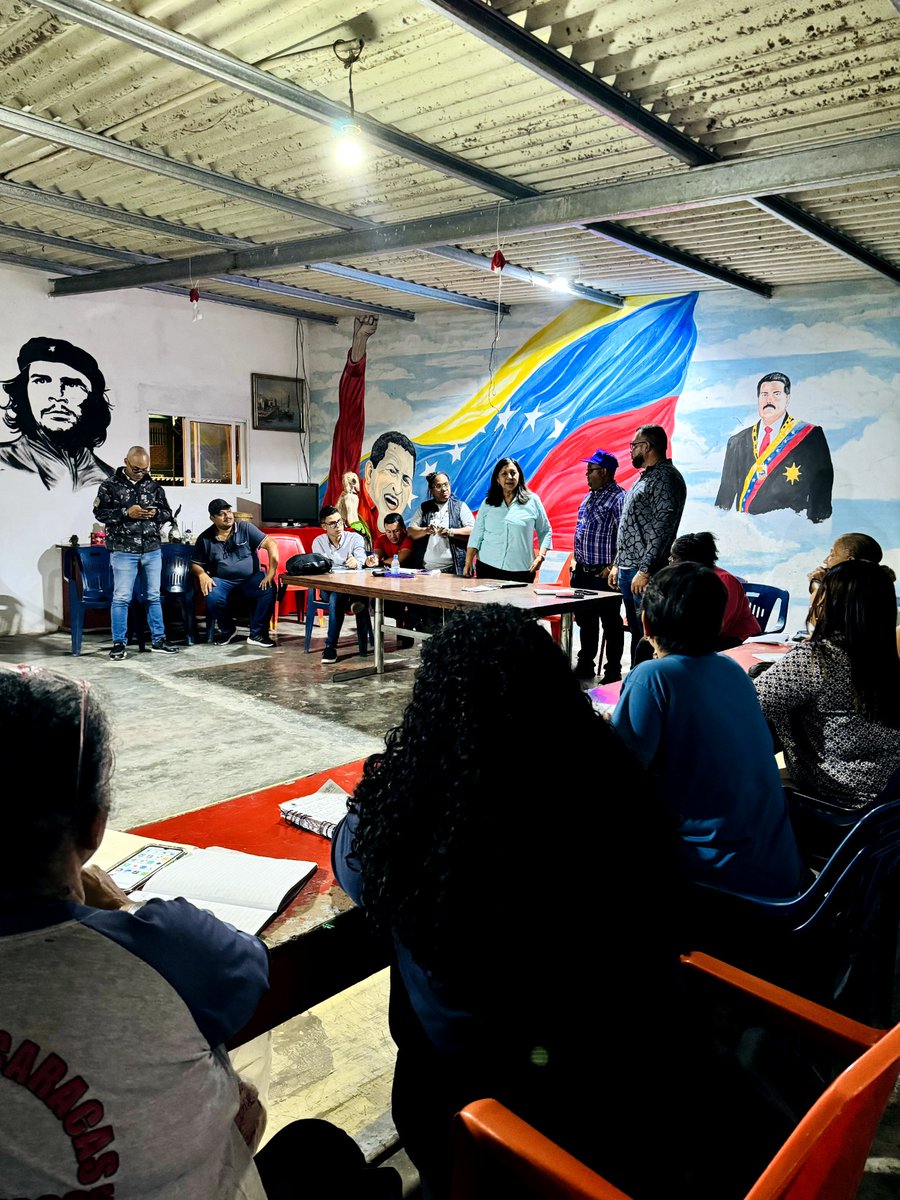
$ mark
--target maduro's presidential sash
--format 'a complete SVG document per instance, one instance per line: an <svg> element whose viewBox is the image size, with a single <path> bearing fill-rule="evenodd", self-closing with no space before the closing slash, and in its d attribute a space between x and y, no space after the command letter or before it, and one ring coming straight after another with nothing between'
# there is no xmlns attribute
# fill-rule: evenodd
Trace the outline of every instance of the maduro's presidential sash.
<svg viewBox="0 0 900 1200"><path fill-rule="evenodd" d="M754 424L752 432L753 465L747 474L737 504L737 511L749 512L754 500L767 479L780 466L782 461L817 427L811 424L797 421L788 414L785 419L778 434L766 449L765 454L761 456L759 452L759 432L762 422Z"/></svg>

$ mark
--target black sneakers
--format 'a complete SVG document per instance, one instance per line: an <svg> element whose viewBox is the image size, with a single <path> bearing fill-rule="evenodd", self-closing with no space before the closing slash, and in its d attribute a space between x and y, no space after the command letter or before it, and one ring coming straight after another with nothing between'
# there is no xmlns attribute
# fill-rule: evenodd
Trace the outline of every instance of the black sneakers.
<svg viewBox="0 0 900 1200"><path fill-rule="evenodd" d="M326 649L323 653L321 661L325 665L337 663L337 655L335 650Z"/></svg>
<svg viewBox="0 0 900 1200"><path fill-rule="evenodd" d="M237 629L235 628L228 632L223 631L218 633L214 640L214 644L220 647L228 645L237 635Z"/></svg>
<svg viewBox="0 0 900 1200"><path fill-rule="evenodd" d="M246 640L246 645L254 647L267 649L276 647L276 642L271 639L266 632L261 634L248 636Z"/></svg>
<svg viewBox="0 0 900 1200"><path fill-rule="evenodd" d="M160 652L168 654L174 654L178 653L178 649L167 642L165 638L161 638L151 642L149 649L154 652Z"/></svg>
<svg viewBox="0 0 900 1200"><path fill-rule="evenodd" d="M109 658L116 661L124 660L127 656L126 645L123 643L115 643L109 653Z"/></svg>

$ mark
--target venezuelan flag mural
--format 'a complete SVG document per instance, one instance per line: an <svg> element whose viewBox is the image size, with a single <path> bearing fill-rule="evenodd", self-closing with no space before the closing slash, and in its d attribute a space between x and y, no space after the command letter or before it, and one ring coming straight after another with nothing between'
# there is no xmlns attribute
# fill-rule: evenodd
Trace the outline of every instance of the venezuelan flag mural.
<svg viewBox="0 0 900 1200"><path fill-rule="evenodd" d="M485 498L494 464L502 455L519 459L530 485L541 497L553 525L555 545L571 546L578 504L586 491L582 463L599 445L615 454L620 461L619 482L628 488L638 473L631 468L628 445L637 425L659 423L671 434L675 410L696 341L693 316L697 293L675 297L639 298L616 310L578 301L528 341L500 367L495 378L449 419L415 438L420 476L426 469L447 471L452 477L454 493L476 510Z"/></svg>

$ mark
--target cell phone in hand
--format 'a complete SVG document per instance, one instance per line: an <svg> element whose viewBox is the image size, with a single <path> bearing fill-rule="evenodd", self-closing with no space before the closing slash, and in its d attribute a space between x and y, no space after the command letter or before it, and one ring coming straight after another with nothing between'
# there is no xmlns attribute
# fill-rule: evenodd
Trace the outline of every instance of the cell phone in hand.
<svg viewBox="0 0 900 1200"><path fill-rule="evenodd" d="M158 870L185 854L185 850L181 848L161 845L148 845L137 851L109 870L108 874L119 887L127 893L137 888Z"/></svg>

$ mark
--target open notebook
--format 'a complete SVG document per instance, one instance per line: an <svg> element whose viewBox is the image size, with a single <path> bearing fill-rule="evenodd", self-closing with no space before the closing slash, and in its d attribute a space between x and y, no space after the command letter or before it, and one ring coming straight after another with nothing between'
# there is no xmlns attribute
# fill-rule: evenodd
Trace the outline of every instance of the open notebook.
<svg viewBox="0 0 900 1200"><path fill-rule="evenodd" d="M161 898L166 900L181 897L247 933L257 934L287 906L317 869L316 863L308 861L265 857L214 847L193 851L156 872L144 887L132 894L136 898Z"/></svg>

